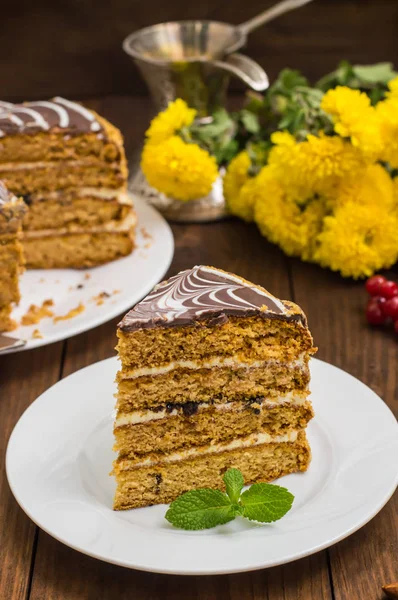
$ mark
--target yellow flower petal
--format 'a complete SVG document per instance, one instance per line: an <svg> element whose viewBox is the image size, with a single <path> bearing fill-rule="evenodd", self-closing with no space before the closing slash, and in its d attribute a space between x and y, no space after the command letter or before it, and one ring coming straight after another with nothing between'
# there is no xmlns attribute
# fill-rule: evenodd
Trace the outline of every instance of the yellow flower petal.
<svg viewBox="0 0 398 600"><path fill-rule="evenodd" d="M178 99L173 102L170 102L167 108L156 116L151 122L150 126L146 132L147 139L152 143L157 144L169 138L184 127L191 125L195 118L197 111L188 107L187 103L181 99Z"/></svg>
<svg viewBox="0 0 398 600"><path fill-rule="evenodd" d="M218 170L215 158L195 144L187 144L179 136L173 136L158 144L146 143L141 158L141 167L150 185L159 191L170 197L183 201L191 200L205 196L211 191L212 186L218 175Z"/></svg>
<svg viewBox="0 0 398 600"><path fill-rule="evenodd" d="M333 117L335 131L341 136L345 138L350 138L352 145L357 148L366 156L372 160L377 160L380 156L382 149L382 142L379 119L375 108L371 105L369 97L365 93L342 86L339 86L328 91L324 96L321 103L321 108Z"/></svg>
<svg viewBox="0 0 398 600"><path fill-rule="evenodd" d="M252 221L252 210L246 204L246 198L242 200L241 191L246 182L250 180L249 170L251 165L251 161L248 153L244 151L236 156L229 164L223 181L223 189L227 207L230 213L247 221Z"/></svg>

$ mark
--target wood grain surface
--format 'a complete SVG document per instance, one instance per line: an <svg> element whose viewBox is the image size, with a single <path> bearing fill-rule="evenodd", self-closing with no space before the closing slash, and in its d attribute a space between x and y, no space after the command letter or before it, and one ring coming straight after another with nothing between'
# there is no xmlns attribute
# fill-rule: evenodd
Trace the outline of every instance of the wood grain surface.
<svg viewBox="0 0 398 600"><path fill-rule="evenodd" d="M137 572L97 561L66 547L35 527L19 508L12 496L5 478L4 459L7 440L20 415L38 395L59 379L91 363L114 355L116 319L107 324L58 344L31 351L0 358L0 449L1 453L0 508L0 600L240 600L382 600L381 585L398 579L398 495L367 525L350 537L329 549L313 556L284 566L246 574L210 577L179 577ZM319 347L318 357L341 367L360 379L381 395L394 412L398 413L398 342L389 332L368 329L363 318L365 295L362 284L343 280L338 276L318 267L287 258L277 249L266 242L254 227L234 220L207 225L173 225L176 247L174 259L169 274L202 262L232 271L261 284L280 297L297 301L306 311L316 343ZM122 128L129 153L133 152L143 135L150 109L144 98L110 97L88 103Z"/></svg>
<svg viewBox="0 0 398 600"><path fill-rule="evenodd" d="M144 93L145 87L136 69L122 50L122 41L131 32L156 23L173 20L196 19L211 19L238 24L254 16L278 0L206 0L190 2L182 0L63 0L56 2L52 0L19 0L19 2L3 2L0 23L1 99L24 100L61 95L80 98L92 95ZM398 64L398 0L315 0L309 4L272 22L250 35L245 52L258 61L273 79L281 69L288 66L301 69L314 80L334 68L338 61L345 58L357 63L367 63L389 60ZM241 84L233 82L234 89Z"/></svg>

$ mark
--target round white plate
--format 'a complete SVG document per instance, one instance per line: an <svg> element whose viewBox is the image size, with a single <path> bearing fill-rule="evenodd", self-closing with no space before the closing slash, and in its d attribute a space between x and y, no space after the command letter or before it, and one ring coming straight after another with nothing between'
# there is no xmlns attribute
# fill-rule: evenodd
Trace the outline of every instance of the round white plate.
<svg viewBox="0 0 398 600"><path fill-rule="evenodd" d="M271 525L257 525L238 518L233 522L214 529L197 532L187 532L175 529L164 519L165 505L120 512L111 510L115 484L109 474L114 456L112 450L113 392L117 361L113 358L89 366L62 380L44 393L26 410L13 431L7 450L6 465L9 484L19 504L32 520L49 534L71 547L91 556L122 566L161 573L182 574L223 574L264 568L288 562L314 553L348 536L369 521L387 502L397 486L398 425L391 412L379 397L362 383L343 371L319 360L312 360L312 398L316 415L307 430L314 457L307 473L285 476L280 482L295 494L293 508L283 519Z"/></svg>
<svg viewBox="0 0 398 600"><path fill-rule="evenodd" d="M38 324L27 326L20 326L8 335L26 340L26 345L9 351L12 352L30 349L55 342L67 338L98 326L131 308L135 303L142 299L163 276L171 263L174 250L174 240L169 226L162 216L142 199L133 197L138 219L137 232L137 248L128 256L98 267L82 270L67 269L37 270L28 270L22 275L20 284L21 294L21 304L14 310L12 316L18 322L32 304L40 306L47 299L52 299L55 305L51 308L56 316L66 315L70 310L82 303L86 310L73 318L54 323L52 318L42 319ZM34 329L39 329L42 339L32 339ZM102 299L98 297L104 292L110 296Z"/></svg>

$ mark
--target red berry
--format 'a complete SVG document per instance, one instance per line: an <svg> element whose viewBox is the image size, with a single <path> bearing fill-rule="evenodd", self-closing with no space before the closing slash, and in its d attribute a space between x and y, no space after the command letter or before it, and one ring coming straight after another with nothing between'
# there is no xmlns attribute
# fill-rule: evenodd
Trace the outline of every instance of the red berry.
<svg viewBox="0 0 398 600"><path fill-rule="evenodd" d="M398 320L396 321L395 321L394 325L394 329L397 334L398 334Z"/></svg>
<svg viewBox="0 0 398 600"><path fill-rule="evenodd" d="M384 323L386 318L383 311L383 304L385 303L385 299L382 302L380 298L373 297L369 301L365 311L366 318L369 324L374 325L380 325Z"/></svg>
<svg viewBox="0 0 398 600"><path fill-rule="evenodd" d="M393 281L387 280L380 285L380 289L379 291L380 295L388 299L398 295L398 284Z"/></svg>
<svg viewBox="0 0 398 600"><path fill-rule="evenodd" d="M393 297L386 300L385 301L382 305L382 310L385 316L390 317L395 321L397 321L398 319L398 296L393 296Z"/></svg>
<svg viewBox="0 0 398 600"><path fill-rule="evenodd" d="M366 282L365 286L367 291L371 296L375 296L379 295L380 291L380 288L383 283L387 281L386 278L380 275L377 275L370 277Z"/></svg>

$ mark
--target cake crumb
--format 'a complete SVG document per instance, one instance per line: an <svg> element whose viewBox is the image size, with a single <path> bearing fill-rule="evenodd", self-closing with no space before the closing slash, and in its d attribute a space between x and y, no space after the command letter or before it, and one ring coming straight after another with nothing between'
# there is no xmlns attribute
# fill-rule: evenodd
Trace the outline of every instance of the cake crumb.
<svg viewBox="0 0 398 600"><path fill-rule="evenodd" d="M84 277L85 280L89 280L91 278L91 274L90 273L86 273Z"/></svg>
<svg viewBox="0 0 398 600"><path fill-rule="evenodd" d="M45 282L45 278L42 277L39 279L39 283L44 283Z"/></svg>
<svg viewBox="0 0 398 600"><path fill-rule="evenodd" d="M41 333L39 329L35 329L32 333L32 339L43 339L43 335Z"/></svg>
<svg viewBox="0 0 398 600"><path fill-rule="evenodd" d="M105 299L110 297L110 295L108 292L104 291L102 292L96 296L95 296L91 299L97 304L95 305L99 306L103 304Z"/></svg>
<svg viewBox="0 0 398 600"><path fill-rule="evenodd" d="M81 303L79 303L79 305L69 311L65 315L57 316L53 318L53 322L56 323L60 321L62 321L74 318L76 316L81 313L85 311L85 306Z"/></svg>
<svg viewBox="0 0 398 600"><path fill-rule="evenodd" d="M153 240L153 236L147 231L145 227L141 227L140 230L142 237L146 240Z"/></svg>
<svg viewBox="0 0 398 600"><path fill-rule="evenodd" d="M50 317L54 315L53 311L49 308L54 305L53 299L48 299L43 302L41 306L37 306L33 304L29 307L28 311L22 316L21 323L23 326L27 326L39 323L43 318Z"/></svg>
<svg viewBox="0 0 398 600"><path fill-rule="evenodd" d="M117 289L116 289L114 290L113 290L112 294L115 295L121 293L121 290Z"/></svg>

